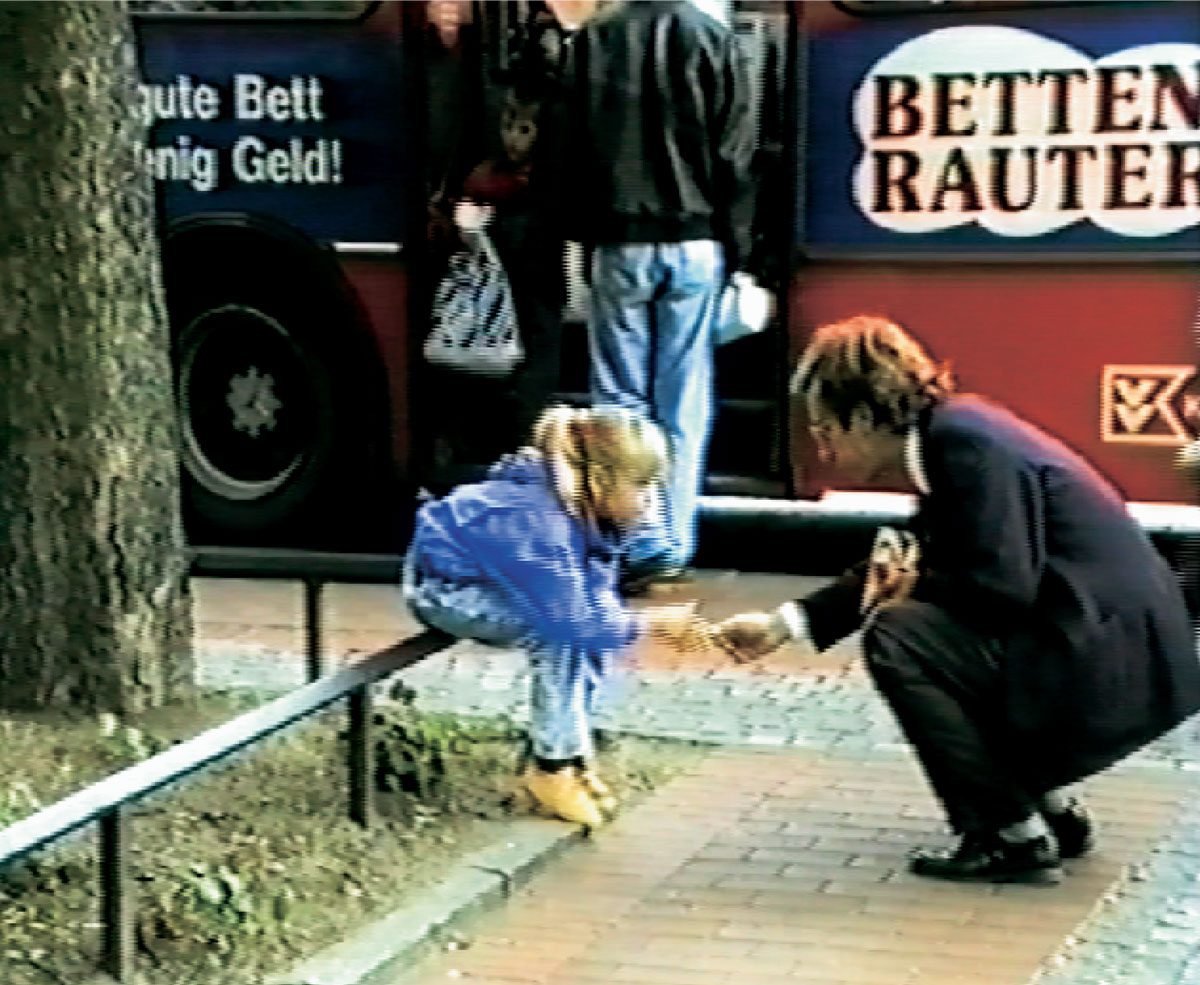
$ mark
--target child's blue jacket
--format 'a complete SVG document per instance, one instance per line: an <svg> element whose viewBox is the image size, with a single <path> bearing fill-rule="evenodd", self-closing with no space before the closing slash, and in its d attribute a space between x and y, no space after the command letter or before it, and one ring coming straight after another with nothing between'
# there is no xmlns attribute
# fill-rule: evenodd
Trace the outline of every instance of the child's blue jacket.
<svg viewBox="0 0 1200 985"><path fill-rule="evenodd" d="M539 454L527 452L502 458L483 481L458 487L443 498L426 503L419 509L409 556L419 580L433 579L455 585L480 585L502 605L507 616L527 626L530 634L538 643L597 651L613 651L628 645L637 633L635 618L622 602L617 590L617 546L591 523L569 515L553 490L547 466Z"/></svg>

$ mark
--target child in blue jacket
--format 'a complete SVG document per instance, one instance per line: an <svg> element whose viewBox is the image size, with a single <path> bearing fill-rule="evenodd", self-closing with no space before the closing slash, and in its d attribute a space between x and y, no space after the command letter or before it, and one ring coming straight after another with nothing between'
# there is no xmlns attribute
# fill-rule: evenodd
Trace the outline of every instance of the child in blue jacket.
<svg viewBox="0 0 1200 985"><path fill-rule="evenodd" d="M616 589L620 533L642 519L653 487L664 475L668 453L662 431L644 418L620 407L573 408L562 406L545 411L534 427L531 446L500 460L481 482L458 487L443 498L421 506L405 564L404 593L413 613L426 624L458 636L527 649L532 659L531 764L519 780L521 794L548 814L596 826L616 803L590 765L594 750L590 721L601 685L612 669L616 656L642 635L650 634L681 650L708 644L708 626L689 605L672 605L634 612L625 607Z"/></svg>

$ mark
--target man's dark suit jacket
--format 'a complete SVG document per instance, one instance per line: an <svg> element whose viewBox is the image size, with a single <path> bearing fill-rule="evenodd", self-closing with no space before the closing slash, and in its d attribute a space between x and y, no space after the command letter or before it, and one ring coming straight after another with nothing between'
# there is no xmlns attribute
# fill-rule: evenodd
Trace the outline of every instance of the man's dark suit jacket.
<svg viewBox="0 0 1200 985"><path fill-rule="evenodd" d="M1200 708L1200 662L1180 589L1173 573L1129 513L1119 493L1091 465L1065 445L1002 407L976 396L959 395L931 409L919 424L923 463L931 492L921 498L913 524L922 541L923 567L914 598L933 603L967 626L1003 641L1002 686L997 692L1011 726L1010 747L1030 771L1030 782L1047 790L1101 770L1176 725ZM814 643L822 650L858 627L862 568L802 601Z"/></svg>

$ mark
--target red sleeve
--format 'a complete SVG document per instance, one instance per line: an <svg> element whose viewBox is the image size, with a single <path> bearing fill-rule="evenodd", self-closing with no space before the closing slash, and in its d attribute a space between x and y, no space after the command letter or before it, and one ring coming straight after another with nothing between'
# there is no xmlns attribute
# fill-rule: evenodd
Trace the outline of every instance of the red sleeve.
<svg viewBox="0 0 1200 985"><path fill-rule="evenodd" d="M490 161L478 165L465 179L463 187L463 196L483 203L500 203L505 202L524 191L528 182L527 176L516 172L510 172L499 169Z"/></svg>

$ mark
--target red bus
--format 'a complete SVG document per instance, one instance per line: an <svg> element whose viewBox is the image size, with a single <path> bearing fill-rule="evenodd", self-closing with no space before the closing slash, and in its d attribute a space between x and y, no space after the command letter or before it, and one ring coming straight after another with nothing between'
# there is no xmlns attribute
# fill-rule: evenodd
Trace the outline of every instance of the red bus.
<svg viewBox="0 0 1200 985"><path fill-rule="evenodd" d="M902 514L904 502L832 494L802 430L788 426L787 369L817 324L862 312L889 314L955 367L963 387L992 395L1066 440L1098 464L1158 528L1189 528L1193 494L1170 464L1199 419L1194 328L1200 308L1200 4L1171 2L715 2L704 5L729 19L750 53L761 144L758 238L784 302L773 331L728 346L718 354L718 403L703 518L774 515L836 521ZM419 351L427 319L426 207L450 131L494 126L500 101L494 76L542 5L532 2L464 3L474 43L455 54L453 90L445 86L446 57L422 3L268 4L272 11L144 14L138 24L146 118L155 125L146 158L160 188L165 279L175 342L187 515L192 541L394 549L408 498L426 481L419 451L431 426L414 397L423 369ZM586 391L585 328L570 321L563 329L562 394Z"/></svg>
<svg viewBox="0 0 1200 985"><path fill-rule="evenodd" d="M169 2L137 4L143 111L152 128L146 158L159 192L165 284L174 340L187 526L192 542L387 549L396 547L413 494L427 481L420 452L436 425L415 395L423 381L420 345L428 321L427 199L436 192L463 131L487 130L480 147L496 146L502 91L496 77L545 5L527 2L452 3L465 17L460 42L444 39L431 3L217 3ZM727 414L714 443L715 482L724 491L783 494L785 465L778 455L778 336L721 357L728 370ZM767 103L781 95L787 8L769 3L736 14ZM565 325L561 391L567 399L586 392L586 331L578 319ZM462 380L462 399L472 400L470 380Z"/></svg>

